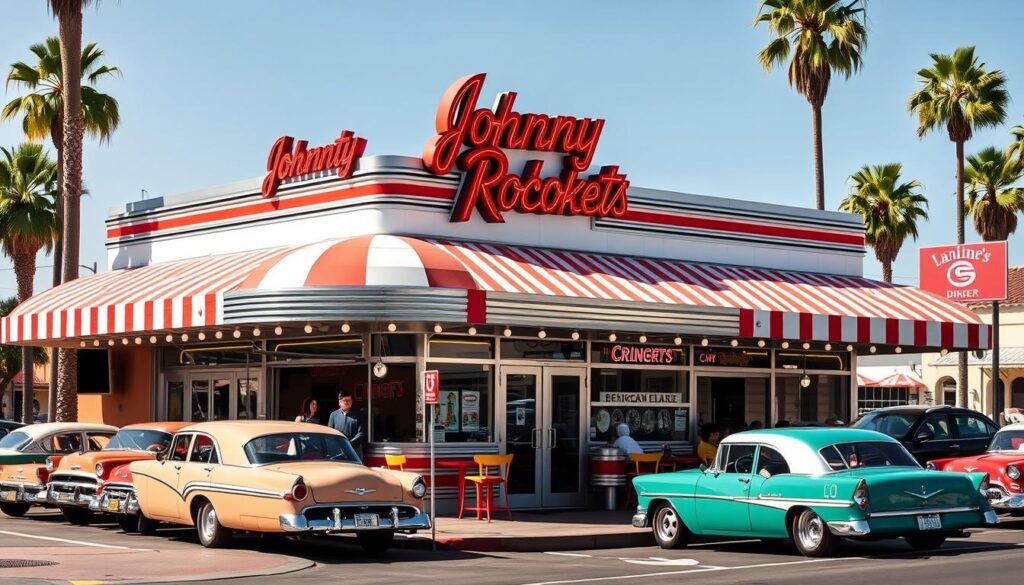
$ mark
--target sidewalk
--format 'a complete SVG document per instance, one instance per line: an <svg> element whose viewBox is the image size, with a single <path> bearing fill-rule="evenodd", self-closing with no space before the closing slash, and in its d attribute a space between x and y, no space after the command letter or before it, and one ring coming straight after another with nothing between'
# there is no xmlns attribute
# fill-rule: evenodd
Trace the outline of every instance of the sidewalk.
<svg viewBox="0 0 1024 585"><path fill-rule="evenodd" d="M580 511L537 512L513 512L511 522L503 513L495 515L491 523L467 515L460 519L450 516L438 517L436 530L437 546L448 550L530 552L577 550L645 546L655 543L650 529L638 529L631 526L631 511L584 510ZM431 548L430 531L425 531L396 541L398 545L417 548Z"/></svg>

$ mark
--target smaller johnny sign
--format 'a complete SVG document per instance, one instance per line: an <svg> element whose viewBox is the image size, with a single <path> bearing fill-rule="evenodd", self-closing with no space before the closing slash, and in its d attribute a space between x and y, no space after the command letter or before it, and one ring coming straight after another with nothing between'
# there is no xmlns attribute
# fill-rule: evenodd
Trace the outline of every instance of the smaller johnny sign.
<svg viewBox="0 0 1024 585"><path fill-rule="evenodd" d="M1005 241L970 244L924 247L920 248L920 288L952 301L965 303L1004 300L1007 296L1007 275L1008 271L1007 246Z"/></svg>

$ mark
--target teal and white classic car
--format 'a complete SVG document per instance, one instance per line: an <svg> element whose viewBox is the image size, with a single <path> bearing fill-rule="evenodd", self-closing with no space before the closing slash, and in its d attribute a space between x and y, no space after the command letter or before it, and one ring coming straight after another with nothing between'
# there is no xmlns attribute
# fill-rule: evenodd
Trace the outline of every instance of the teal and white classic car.
<svg viewBox="0 0 1024 585"><path fill-rule="evenodd" d="M652 526L656 542L665 549L685 546L691 534L776 539L792 538L802 554L813 557L830 555L843 538L903 538L915 549L938 548L948 537L965 536L965 529L998 523L990 504L987 474L925 471L898 441L878 432L844 428L790 428L736 433L722 441L712 468L638 476L633 481L639 504L632 524L637 527Z"/></svg>

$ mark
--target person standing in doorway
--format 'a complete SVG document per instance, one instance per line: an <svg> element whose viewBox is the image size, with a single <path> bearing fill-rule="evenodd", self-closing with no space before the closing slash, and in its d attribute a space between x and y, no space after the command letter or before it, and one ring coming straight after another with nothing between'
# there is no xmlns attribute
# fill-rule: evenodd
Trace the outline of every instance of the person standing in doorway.
<svg viewBox="0 0 1024 585"><path fill-rule="evenodd" d="M364 435L362 419L353 409L353 397L351 393L346 391L340 391L338 395L339 409L332 412L329 418L328 426L341 432L347 437L361 459L363 455L363 443Z"/></svg>
<svg viewBox="0 0 1024 585"><path fill-rule="evenodd" d="M311 396L303 401L301 412L296 418L294 422L304 422L316 424L321 424L318 411L318 403L316 399Z"/></svg>

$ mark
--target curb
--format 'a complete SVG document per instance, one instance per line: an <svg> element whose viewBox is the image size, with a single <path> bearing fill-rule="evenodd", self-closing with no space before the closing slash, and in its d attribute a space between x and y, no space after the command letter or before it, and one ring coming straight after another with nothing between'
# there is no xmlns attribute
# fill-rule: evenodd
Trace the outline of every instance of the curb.
<svg viewBox="0 0 1024 585"><path fill-rule="evenodd" d="M96 581L98 583L125 585L160 583L173 583L235 579L282 575L296 572L316 566L314 561L292 557L284 557L288 560L282 565L259 571L238 571L227 573L210 573L183 577L149 578L129 580L108 579Z"/></svg>
<svg viewBox="0 0 1024 585"><path fill-rule="evenodd" d="M478 552L539 552L641 547L654 545L653 533L649 531L631 533L530 537L438 537L437 546L439 550L477 551ZM427 537L419 536L411 536L395 541L395 546L409 549L428 550L432 548L431 540Z"/></svg>

